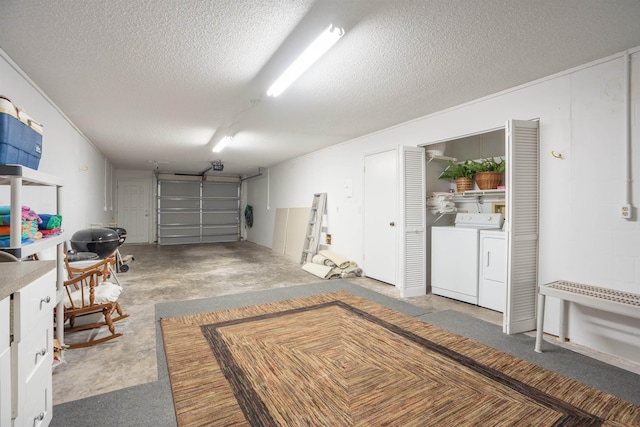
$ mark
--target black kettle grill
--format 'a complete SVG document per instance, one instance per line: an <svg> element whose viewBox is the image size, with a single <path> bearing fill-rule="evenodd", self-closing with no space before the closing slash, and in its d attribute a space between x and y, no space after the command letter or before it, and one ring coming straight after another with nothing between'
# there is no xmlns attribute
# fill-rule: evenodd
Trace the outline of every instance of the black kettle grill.
<svg viewBox="0 0 640 427"><path fill-rule="evenodd" d="M127 235L127 230L121 227L113 227L109 226L111 227L105 227L115 231L118 235L119 239L119 245L117 246L123 246L121 245L125 242Z"/></svg>
<svg viewBox="0 0 640 427"><path fill-rule="evenodd" d="M91 252L97 254L100 259L106 259L117 249L120 243L120 237L115 230L107 228L90 228L77 231L71 238L70 241L72 249L78 252Z"/></svg>

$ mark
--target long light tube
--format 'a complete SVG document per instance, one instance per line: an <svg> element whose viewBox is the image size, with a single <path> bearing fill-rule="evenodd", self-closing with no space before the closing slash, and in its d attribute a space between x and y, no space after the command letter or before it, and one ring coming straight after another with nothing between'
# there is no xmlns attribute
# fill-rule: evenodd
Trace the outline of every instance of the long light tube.
<svg viewBox="0 0 640 427"><path fill-rule="evenodd" d="M226 136L213 148L213 152L217 153L218 152L222 151L226 146L232 139L232 137L230 136Z"/></svg>
<svg viewBox="0 0 640 427"><path fill-rule="evenodd" d="M344 29L331 26L330 24L303 52L286 70L274 83L267 91L268 96L277 97L293 83L297 78L315 62L339 40L344 34Z"/></svg>

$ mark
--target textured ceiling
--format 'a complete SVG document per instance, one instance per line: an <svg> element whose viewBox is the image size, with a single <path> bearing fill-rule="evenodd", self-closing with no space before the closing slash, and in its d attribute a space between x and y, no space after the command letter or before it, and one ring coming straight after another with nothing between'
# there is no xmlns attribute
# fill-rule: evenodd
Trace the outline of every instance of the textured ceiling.
<svg viewBox="0 0 640 427"><path fill-rule="evenodd" d="M0 0L0 47L47 94L74 123L119 169L154 169L154 159L163 171L200 172L208 168L212 160L221 159L225 166L224 173L249 174L282 161L595 60L640 45L640 1L636 0L273 0L116 0L102 1ZM265 97L266 89L315 35L330 23L345 27L346 34L332 49L277 99ZM221 153L211 153L212 146L226 134L236 134L234 142ZM11 89L0 82L0 93L11 97Z"/></svg>

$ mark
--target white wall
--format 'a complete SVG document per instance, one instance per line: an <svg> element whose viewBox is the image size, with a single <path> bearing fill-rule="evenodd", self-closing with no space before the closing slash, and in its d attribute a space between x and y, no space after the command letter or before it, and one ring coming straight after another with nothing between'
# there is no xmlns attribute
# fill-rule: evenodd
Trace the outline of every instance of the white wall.
<svg viewBox="0 0 640 427"><path fill-rule="evenodd" d="M63 198L63 226L68 239L79 229L87 228L94 223L106 224L115 221L115 185L113 179L115 174L111 164L65 117L19 69L4 52L0 50L0 93L10 99L34 119L44 125L43 142L43 151L38 170L64 179ZM23 189L23 202L39 213L56 213L55 189L28 186ZM8 185L0 188L0 205L9 205Z"/></svg>
<svg viewBox="0 0 640 427"><path fill-rule="evenodd" d="M507 119L540 119L541 149L540 251L539 284L561 279L571 280L640 294L640 229L637 218L640 186L633 187L634 219L630 221L618 218L619 205L624 201L623 74L623 55L618 54L584 67L359 138L338 146L301 157L265 171L263 175L246 181L246 201L254 207L254 226L246 232L248 240L271 247L275 208L309 206L314 192L328 192L328 226L333 238L332 249L355 260L366 268L363 258L363 159L365 154L400 145L416 146L500 128ZM0 93L10 98L35 119L44 124L43 154L39 170L65 179L63 221L68 237L93 223L115 222L115 184L111 164L20 71L0 49ZM572 306L569 335L575 342L640 362L639 321ZM633 173L636 177L640 169L640 56L636 48L633 55L632 86ZM53 194L29 187L24 199L37 211L47 213L56 210ZM546 322L549 332L557 332L557 306L550 302ZM8 190L0 187L0 204L8 204ZM347 180L353 184L353 197L346 197L344 187ZM563 159L552 158L551 150L562 153Z"/></svg>
<svg viewBox="0 0 640 427"><path fill-rule="evenodd" d="M637 206L640 199L640 186L633 187L634 220L624 220L617 215L625 193L624 158L625 151L623 87L624 63L623 54L616 54L596 62L510 90L359 138L340 145L291 160L268 170L265 176L248 181L247 196L254 209L254 226L247 234L248 240L271 247L275 208L309 206L314 192L327 192L329 230L333 238L332 250L354 259L366 269L363 257L363 155L385 148L403 145L416 146L495 129L505 125L507 119L540 119L540 209L539 284L559 280L569 280L640 294L640 231ZM572 305L568 336L575 342L640 363L640 323L636 320ZM640 173L640 55L635 48L632 58L632 95L633 175ZM557 333L558 305L549 300L545 327L550 333ZM345 180L353 180L353 198L344 197ZM552 151L562 154L562 159L553 158Z"/></svg>

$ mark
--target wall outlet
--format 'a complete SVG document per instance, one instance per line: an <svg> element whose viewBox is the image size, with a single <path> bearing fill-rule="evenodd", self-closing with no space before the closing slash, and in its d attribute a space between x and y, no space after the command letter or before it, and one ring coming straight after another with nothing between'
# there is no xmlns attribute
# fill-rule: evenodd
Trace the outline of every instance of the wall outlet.
<svg viewBox="0 0 640 427"><path fill-rule="evenodd" d="M621 206L620 215L621 217L626 219L630 219L632 215L632 208L630 204L625 204Z"/></svg>

